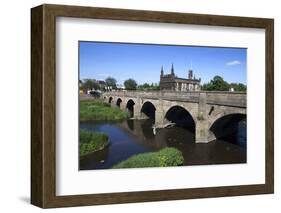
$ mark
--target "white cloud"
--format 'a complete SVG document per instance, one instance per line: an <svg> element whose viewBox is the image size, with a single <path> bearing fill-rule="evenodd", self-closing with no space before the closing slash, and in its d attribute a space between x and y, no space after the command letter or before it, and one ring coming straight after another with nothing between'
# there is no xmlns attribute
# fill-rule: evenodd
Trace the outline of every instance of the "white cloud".
<svg viewBox="0 0 281 213"><path fill-rule="evenodd" d="M232 61L230 61L225 64L228 66L240 65L242 63L240 61L236 60Z"/></svg>

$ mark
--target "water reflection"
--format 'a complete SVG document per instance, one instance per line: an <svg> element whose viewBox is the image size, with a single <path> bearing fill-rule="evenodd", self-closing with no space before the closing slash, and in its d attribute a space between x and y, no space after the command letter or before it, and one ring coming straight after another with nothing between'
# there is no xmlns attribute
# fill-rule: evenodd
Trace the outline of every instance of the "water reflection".
<svg viewBox="0 0 281 213"><path fill-rule="evenodd" d="M246 146L242 146L246 139L246 125L239 125L240 132L233 137L240 143L230 143L223 140L218 140L205 144L196 144L194 132L189 131L180 127L174 127L157 130L157 134L154 136L152 128L153 120L149 119L145 120L129 120L131 119L120 122L110 122L106 121L92 122L80 122L80 128L95 131L104 132L109 135L110 141L110 146L103 150L89 155L80 159L80 170L97 169L104 169L109 168L121 161L126 159L135 154L152 151L156 151L165 147L174 147L178 149L183 153L184 159L184 165L194 165L230 163L246 163Z"/></svg>

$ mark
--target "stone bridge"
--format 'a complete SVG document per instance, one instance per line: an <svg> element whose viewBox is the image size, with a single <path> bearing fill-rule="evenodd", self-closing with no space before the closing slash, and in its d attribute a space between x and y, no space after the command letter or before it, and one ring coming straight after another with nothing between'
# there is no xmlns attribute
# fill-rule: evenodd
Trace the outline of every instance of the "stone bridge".
<svg viewBox="0 0 281 213"><path fill-rule="evenodd" d="M234 128L223 129L218 126L218 131L214 132L213 128L217 126L218 123L223 124L227 122L234 122L242 119L246 120L246 93L234 92L207 92L203 91L193 92L156 91L115 91L113 92L107 92L103 94L103 100L115 107L119 107L123 110L130 112L131 116L136 119L142 119L150 117L155 120L155 126L160 127L165 125L169 121L173 122L173 115L177 116L178 120L185 119L189 119L194 123L195 139L196 143L205 143L216 139L217 137L227 133ZM239 119L235 119L236 116Z"/></svg>

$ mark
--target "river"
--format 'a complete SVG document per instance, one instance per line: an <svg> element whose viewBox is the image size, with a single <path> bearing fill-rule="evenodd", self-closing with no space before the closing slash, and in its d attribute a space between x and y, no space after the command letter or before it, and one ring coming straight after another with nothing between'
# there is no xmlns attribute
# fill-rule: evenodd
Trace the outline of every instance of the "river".
<svg viewBox="0 0 281 213"><path fill-rule="evenodd" d="M103 132L109 135L110 145L103 150L90 154L79 159L79 169L82 170L103 169L107 169L135 154L156 151L166 147L174 147L180 150L184 157L184 166L193 165L221 164L240 163L246 163L246 125L239 125L239 132L223 140L216 140L205 144L201 143L195 143L195 137L194 133L186 129L174 126L174 127L162 129L157 129L156 135L154 135L152 127L154 121L150 119L146 120L129 120L115 122L101 121L96 121L80 122L80 128L85 130Z"/></svg>

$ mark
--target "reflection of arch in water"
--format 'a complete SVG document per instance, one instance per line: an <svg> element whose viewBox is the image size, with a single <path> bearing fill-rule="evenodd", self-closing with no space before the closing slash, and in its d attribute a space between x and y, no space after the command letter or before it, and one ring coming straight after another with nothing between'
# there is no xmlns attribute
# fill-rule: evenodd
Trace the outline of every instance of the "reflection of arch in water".
<svg viewBox="0 0 281 213"><path fill-rule="evenodd" d="M211 124L210 131L215 135L216 139L220 140L224 140L233 143L238 144L244 146L246 146L246 142L247 136L246 131L246 114L235 113L233 114L224 115L216 120Z"/></svg>
<svg viewBox="0 0 281 213"><path fill-rule="evenodd" d="M154 121L150 119L144 119L146 120L141 120L141 127L140 125L143 136L144 134L145 139L152 139L156 136L153 133L153 128L152 128Z"/></svg>
<svg viewBox="0 0 281 213"><path fill-rule="evenodd" d="M131 119L128 119L126 120L128 128L133 132L134 130L134 126L135 120Z"/></svg>
<svg viewBox="0 0 281 213"><path fill-rule="evenodd" d="M120 98L118 98L116 102L116 104L119 108L122 102L122 99Z"/></svg>
<svg viewBox="0 0 281 213"><path fill-rule="evenodd" d="M131 99L129 100L128 101L126 105L126 109L128 110L130 117L134 117L134 108L135 102Z"/></svg>
<svg viewBox="0 0 281 213"><path fill-rule="evenodd" d="M155 120L155 113L156 109L154 105L151 102L147 101L142 105L141 112L142 116L145 116L154 120Z"/></svg>
<svg viewBox="0 0 281 213"><path fill-rule="evenodd" d="M124 127L137 139L135 142L146 148L150 150L158 150L167 146L165 141L162 137L156 141L155 138L158 137L158 134L154 135L152 130L152 126L154 122L152 119L144 119L138 120L132 119L128 119L127 121L127 125ZM160 130L159 133L161 132Z"/></svg>
<svg viewBox="0 0 281 213"><path fill-rule="evenodd" d="M110 103L111 104L113 99L114 98L110 97L108 103Z"/></svg>
<svg viewBox="0 0 281 213"><path fill-rule="evenodd" d="M177 105L170 108L165 115L165 119L166 119L171 122L176 124L176 126L184 128L189 130L195 133L195 122L192 116L186 109L181 106L180 106Z"/></svg>

